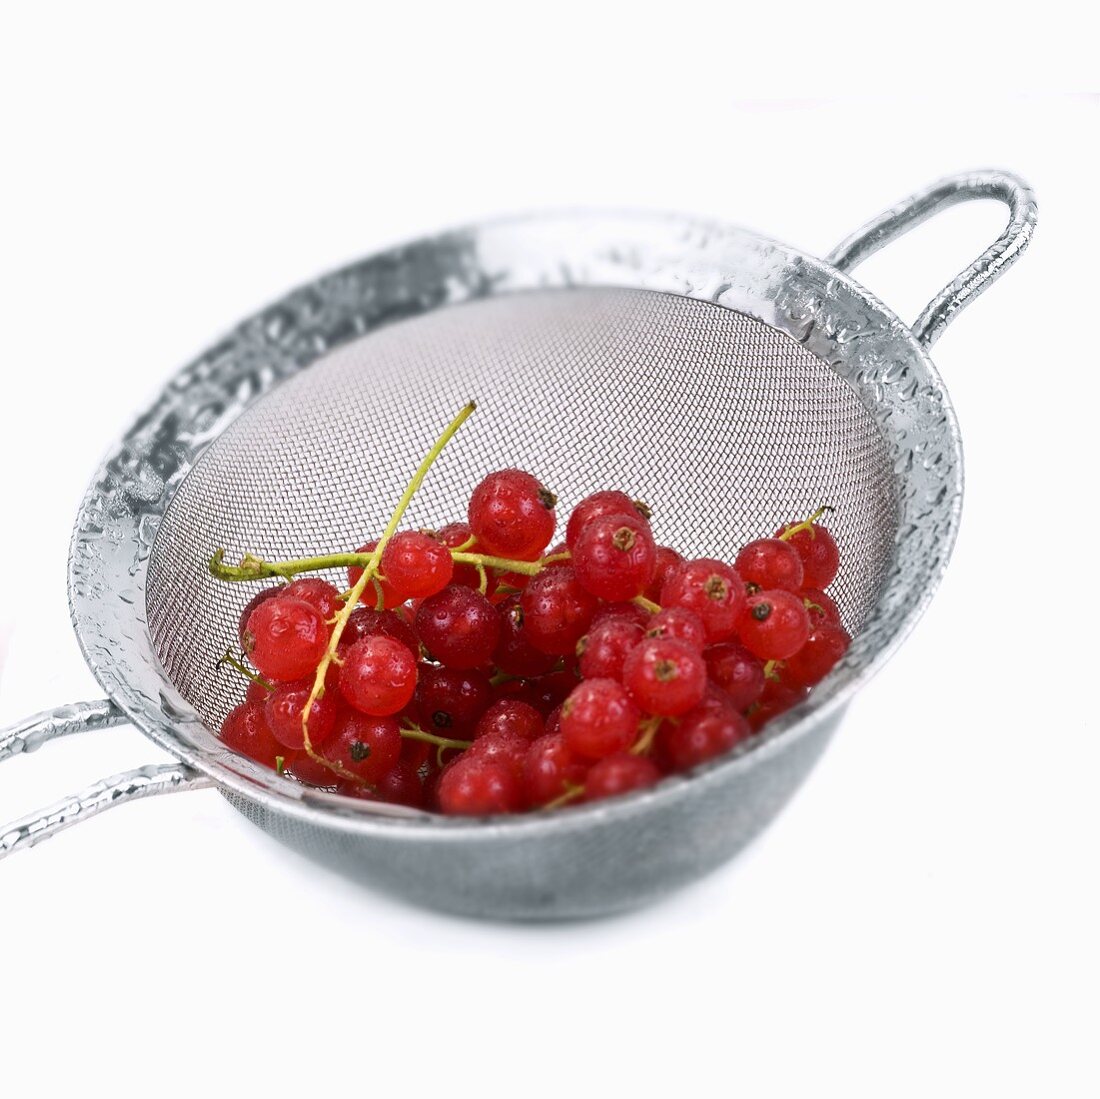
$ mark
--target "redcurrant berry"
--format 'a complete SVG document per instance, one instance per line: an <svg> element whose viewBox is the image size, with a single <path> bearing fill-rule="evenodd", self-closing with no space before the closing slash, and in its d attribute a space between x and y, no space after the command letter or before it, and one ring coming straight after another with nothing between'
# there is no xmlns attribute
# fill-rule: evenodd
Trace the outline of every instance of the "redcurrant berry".
<svg viewBox="0 0 1100 1099"><path fill-rule="evenodd" d="M823 622L829 622L838 626L842 625L839 609L834 600L824 592L817 589L806 588L799 593L810 618L811 626L815 628Z"/></svg>
<svg viewBox="0 0 1100 1099"><path fill-rule="evenodd" d="M749 597L738 623L738 636L743 645L758 658L764 660L786 660L804 645L810 633L810 622L801 598L793 593L780 590L771 590L758 593Z"/></svg>
<svg viewBox="0 0 1100 1099"><path fill-rule="evenodd" d="M541 651L557 655L573 654L577 643L587 630L598 605L598 599L580 585L572 568L567 567L542 571L534 578L523 593L520 604L523 615L523 630L530 643Z"/></svg>
<svg viewBox="0 0 1100 1099"><path fill-rule="evenodd" d="M798 552L788 543L775 538L767 538L753 541L744 546L737 555L734 566L744 582L758 590L779 589L796 592L803 586L803 564Z"/></svg>
<svg viewBox="0 0 1100 1099"><path fill-rule="evenodd" d="M624 751L635 741L641 713L622 684L610 679L592 679L582 681L571 693L562 706L561 717L562 734L568 747L577 754L588 759L598 759Z"/></svg>
<svg viewBox="0 0 1100 1099"><path fill-rule="evenodd" d="M460 547L467 547L463 552L477 552L472 544L473 534L467 522L455 522L446 525L436 532L436 537L443 546L450 550L456 550ZM454 564L451 582L475 589L480 589L481 578L476 566L467 564ZM492 575L488 579L492 584Z"/></svg>
<svg viewBox="0 0 1100 1099"><path fill-rule="evenodd" d="M417 612L415 622L417 635L428 651L439 662L449 667L461 669L479 668L489 664L500 637L501 623L499 614L485 596L464 586L453 584L424 601Z"/></svg>
<svg viewBox="0 0 1100 1099"><path fill-rule="evenodd" d="M232 709L226 717L221 727L220 738L231 750L273 769L278 756L285 755L285 749L275 738L267 723L262 704L246 702Z"/></svg>
<svg viewBox="0 0 1100 1099"><path fill-rule="evenodd" d="M585 528L598 519L610 515L628 515L635 516L643 520L648 528L649 508L640 501L633 500L623 492L612 490L595 492L581 500L574 509L567 524L566 535L566 548L571 549L575 548Z"/></svg>
<svg viewBox="0 0 1100 1099"><path fill-rule="evenodd" d="M279 598L265 600L251 612L246 629L243 647L260 673L270 681L290 682L304 677L315 669L325 652L330 633L320 612L312 605L300 599Z"/></svg>
<svg viewBox="0 0 1100 1099"><path fill-rule="evenodd" d="M572 671L564 670L532 679L527 681L527 690L524 699L542 713L549 715L555 708L560 706L576 686L578 681L577 677Z"/></svg>
<svg viewBox="0 0 1100 1099"><path fill-rule="evenodd" d="M654 574L644 593L649 600L659 602L664 584L669 575L684 561L683 556L671 547L663 546L656 546L656 553Z"/></svg>
<svg viewBox="0 0 1100 1099"><path fill-rule="evenodd" d="M464 758L456 761L440 778L437 794L440 810L446 814L478 816L514 812L521 807L522 799L520 783L511 767L502 763L471 758Z"/></svg>
<svg viewBox="0 0 1100 1099"><path fill-rule="evenodd" d="M786 660L782 675L784 681L794 686L813 687L828 674L848 649L852 639L842 627L828 622L823 622L815 628L803 646Z"/></svg>
<svg viewBox="0 0 1100 1099"><path fill-rule="evenodd" d="M529 742L542 735L544 731L544 719L541 713L528 703L513 699L502 699L491 704L479 718L474 733L475 742L491 734L504 733L516 735Z"/></svg>
<svg viewBox="0 0 1100 1099"><path fill-rule="evenodd" d="M808 692L805 688L792 686L775 679L768 679L760 699L748 712L746 716L752 730L757 731L772 719L791 709L803 700Z"/></svg>
<svg viewBox="0 0 1100 1099"><path fill-rule="evenodd" d="M305 751L293 753L288 753L285 762L285 770L301 782L307 785L318 787L331 787L339 783L339 775L324 763L313 758Z"/></svg>
<svg viewBox="0 0 1100 1099"><path fill-rule="evenodd" d="M369 636L353 644L345 653L340 671L339 686L345 700L355 709L372 716L385 716L395 714L404 708L412 698L417 684L417 662L404 644L384 635L379 634Z"/></svg>
<svg viewBox="0 0 1100 1099"><path fill-rule="evenodd" d="M586 590L603 599L611 601L626 601L640 595L652 578L656 564L656 547L647 522L635 513L627 515L604 515L586 524L572 549L572 564L578 581Z"/></svg>
<svg viewBox="0 0 1100 1099"><path fill-rule="evenodd" d="M477 738L469 749L463 754L462 759L473 759L502 764L510 769L517 781L521 785L525 757L531 742L517 732L504 730L492 732Z"/></svg>
<svg viewBox="0 0 1100 1099"><path fill-rule="evenodd" d="M701 704L681 717L678 722L666 722L657 733L663 757L674 771L684 771L723 754L752 734L749 722L730 705L723 700L708 695Z"/></svg>
<svg viewBox="0 0 1100 1099"><path fill-rule="evenodd" d="M601 603L597 608L591 620L590 630L610 619L621 618L638 625L644 629L648 629L651 613L643 607L631 602L613 602L611 603Z"/></svg>
<svg viewBox="0 0 1100 1099"><path fill-rule="evenodd" d="M765 679L763 663L739 643L731 641L711 646L704 650L703 655L711 682L727 694L733 707L741 713L759 699L764 689Z"/></svg>
<svg viewBox="0 0 1100 1099"><path fill-rule="evenodd" d="M835 579L839 566L840 554L836 543L828 529L814 522L806 529L801 529L785 540L798 554L802 561L804 576L803 582L806 587L824 589ZM801 524L787 524L776 533L777 537L786 534L792 527Z"/></svg>
<svg viewBox="0 0 1100 1099"><path fill-rule="evenodd" d="M246 651L246 633L248 621L251 614L258 606L270 599L281 596L286 590L285 586L279 586L264 589L258 592L249 600L240 613L238 624L238 637L241 648Z"/></svg>
<svg viewBox="0 0 1100 1099"><path fill-rule="evenodd" d="M523 771L524 800L530 807L540 807L565 794L569 786L581 786L584 782L588 763L575 755L566 744L563 736L559 733L548 733L532 743L526 753Z"/></svg>
<svg viewBox="0 0 1100 1099"><path fill-rule="evenodd" d="M441 591L452 581L453 563L450 552L441 542L427 534L416 531L403 531L395 534L387 544L382 556L381 570L391 587L404 599L428 597Z"/></svg>
<svg viewBox="0 0 1100 1099"><path fill-rule="evenodd" d="M365 782L373 784L397 764L401 755L402 739L397 721L391 717L377 717L348 710L338 721L333 735L326 741L321 752L324 757Z"/></svg>
<svg viewBox="0 0 1100 1099"><path fill-rule="evenodd" d="M403 762L399 762L382 776L375 785L376 798L387 803L402 805L413 808L423 808L426 802L424 786L417 771Z"/></svg>
<svg viewBox="0 0 1100 1099"><path fill-rule="evenodd" d="M313 605L327 622L344 608L344 602L339 598L340 593L336 587L327 581L314 577L303 577L293 581L282 590L282 598L298 598Z"/></svg>
<svg viewBox="0 0 1100 1099"><path fill-rule="evenodd" d="M624 663L631 650L641 643L645 636L640 625L621 617L608 618L595 626L578 642L577 651L581 676L586 679L607 678L621 681Z"/></svg>
<svg viewBox="0 0 1100 1099"><path fill-rule="evenodd" d="M623 753L607 757L594 764L588 772L584 784L584 800L593 801L620 795L655 784L661 777L660 772L652 761L642 756Z"/></svg>
<svg viewBox="0 0 1100 1099"><path fill-rule="evenodd" d="M302 721L304 709L314 686L313 678L309 678L292 683L281 684L267 698L265 704L265 717L273 735L285 748L296 751L305 748ZM335 693L326 692L314 701L311 707L308 720L308 729L311 745L318 747L326 741L333 731L340 709L339 703Z"/></svg>
<svg viewBox="0 0 1100 1099"><path fill-rule="evenodd" d="M700 652L682 641L658 638L646 640L630 652L625 661L623 669L623 683L635 703L645 712L661 716L675 716L685 713L699 703L705 691L707 680L706 667Z"/></svg>
<svg viewBox="0 0 1100 1099"><path fill-rule="evenodd" d="M366 637L376 635L385 635L405 645L414 656L419 656L420 646L414 630L398 613L392 610L379 611L371 607L361 606L352 611L346 623L340 639L340 647L349 646Z"/></svg>
<svg viewBox="0 0 1100 1099"><path fill-rule="evenodd" d="M493 655L493 660L498 669L508 675L529 677L543 675L553 668L558 658L553 654L545 653L532 646L523 629L524 618L519 593L508 596L499 606L501 625L500 637Z"/></svg>
<svg viewBox="0 0 1100 1099"><path fill-rule="evenodd" d="M696 613L703 620L708 642L722 641L733 635L745 600L744 585L740 576L731 566L714 559L702 558L684 562L669 573L663 585L659 602L665 607L674 606L684 607Z"/></svg>
<svg viewBox="0 0 1100 1099"><path fill-rule="evenodd" d="M469 525L478 542L479 549L486 554L519 560L535 560L549 543L554 531L556 497L530 474L517 469L508 469L490 474L482 480L471 495L468 510Z"/></svg>
<svg viewBox="0 0 1100 1099"><path fill-rule="evenodd" d="M492 689L487 678L482 672L471 669L456 669L421 664L415 702L416 721L423 729L450 739L467 739L492 700Z"/></svg>
<svg viewBox="0 0 1100 1099"><path fill-rule="evenodd" d="M378 576L377 571L372 581L365 589L362 598L364 603L368 605L375 605L377 601L377 589L381 588L383 603L383 609L391 609L400 605L404 600L394 587L388 581ZM356 566L350 566L347 572L349 587L354 587L362 576L363 568ZM377 548L378 540L372 540L357 549L356 553L371 553Z"/></svg>
<svg viewBox="0 0 1100 1099"><path fill-rule="evenodd" d="M653 615L647 623L646 636L650 638L669 638L682 641L697 651L702 652L706 644L706 629L698 615L685 607L675 606L665 608Z"/></svg>

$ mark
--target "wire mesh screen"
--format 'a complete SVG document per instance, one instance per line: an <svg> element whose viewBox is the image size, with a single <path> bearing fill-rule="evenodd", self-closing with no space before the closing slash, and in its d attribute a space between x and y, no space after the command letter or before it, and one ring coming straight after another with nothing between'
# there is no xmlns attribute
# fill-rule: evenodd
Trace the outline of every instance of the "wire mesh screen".
<svg viewBox="0 0 1100 1099"><path fill-rule="evenodd" d="M220 546L233 561L246 551L274 559L353 549L380 532L416 466L443 426L469 398L477 399L478 410L437 462L405 517L407 528L434 527L464 517L469 492L486 472L513 465L529 469L558 494L560 530L571 506L592 490L619 487L651 504L656 538L685 554L731 558L740 545L829 503L829 525L840 545L842 569L831 590L850 629L856 631L872 606L889 562L897 523L894 473L879 429L853 389L796 341L757 320L699 300L637 290L575 289L504 295L438 311L379 330L337 349L263 398L210 446L177 491L160 527L148 566L147 613L155 647L169 677L213 729L242 695L241 681L215 666L219 655L236 643L236 618L258 585L217 583L206 574L205 561Z"/></svg>

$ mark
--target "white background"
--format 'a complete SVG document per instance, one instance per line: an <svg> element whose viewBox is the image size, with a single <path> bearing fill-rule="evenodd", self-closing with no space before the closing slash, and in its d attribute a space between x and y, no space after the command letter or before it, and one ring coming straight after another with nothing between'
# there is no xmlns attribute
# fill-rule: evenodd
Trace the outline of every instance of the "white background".
<svg viewBox="0 0 1100 1099"><path fill-rule="evenodd" d="M93 1080L95 1094L279 1094L297 1091L463 1096L583 1094L801 1096L1097 1095L1098 943L1095 523L1097 97L1040 90L1041 70L1065 87L1085 86L1083 27L1051 44L1037 19L996 28L928 8L912 28L824 12L578 6L430 9L383 17L366 6L244 9L26 5L0 23L0 356L0 724L53 704L99 696L68 626L64 576L71 519L100 456L173 371L236 321L302 280L400 239L498 212L571 204L652 207L732 219L820 255L886 204L948 172L994 165L1024 174L1040 195L1040 233L1019 266L952 326L934 351L963 425L968 494L958 551L931 611L891 665L861 694L819 770L768 834L735 863L660 905L628 917L565 927L489 926L421 912L349 884L276 846L211 792L134 804L0 866L0 1090L15 1097L55 1096ZM1001 231L1003 208L977 203L954 209L865 264L858 277L907 319ZM164 757L128 728L65 741L0 768L0 820L12 818L103 775ZM1010 89L988 76L1000 68L1026 77Z"/></svg>

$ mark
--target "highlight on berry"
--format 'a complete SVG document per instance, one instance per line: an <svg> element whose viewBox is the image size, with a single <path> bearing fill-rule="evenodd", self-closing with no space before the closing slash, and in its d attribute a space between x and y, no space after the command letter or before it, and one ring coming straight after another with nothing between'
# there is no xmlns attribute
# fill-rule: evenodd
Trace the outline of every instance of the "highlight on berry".
<svg viewBox="0 0 1100 1099"><path fill-rule="evenodd" d="M226 716L219 735L228 748L302 783L356 797L449 814L476 816L545 810L622 795L717 758L751 739L769 720L799 704L843 657L851 641L828 589L837 576L841 555L819 509L743 546L732 560L684 556L674 547L657 544L651 525L664 501L643 502L619 489L599 488L573 504L558 542L560 501L535 473L513 468L490 472L472 487L465 516L440 516L436 530L402 529L402 517L436 458L475 408L471 402L453 419L420 464L383 530L363 531L363 545L346 552L272 563L247 553L235 566L218 550L208 562L211 575L226 582L277 581L254 592L240 614L236 644L217 664L241 679L242 699Z"/></svg>

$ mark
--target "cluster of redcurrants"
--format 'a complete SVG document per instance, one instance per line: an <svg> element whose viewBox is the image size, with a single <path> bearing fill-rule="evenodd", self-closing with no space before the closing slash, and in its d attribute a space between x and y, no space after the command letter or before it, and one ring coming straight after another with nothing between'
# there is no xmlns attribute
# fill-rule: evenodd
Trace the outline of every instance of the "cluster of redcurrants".
<svg viewBox="0 0 1100 1099"><path fill-rule="evenodd" d="M647 507L618 491L601 491L582 500L570 514L563 543L547 551L554 532L556 499L531 475L515 469L487 475L470 496L467 520L432 532L398 531L386 543L367 584L360 565L347 570L353 598L321 578L301 578L255 595L240 617L240 645L255 668L245 702L230 712L220 732L224 743L254 760L349 795L456 814L481 815L591 801L641 788L724 754L802 698L839 661L850 641L826 588L837 575L837 544L815 516L744 546L732 564L709 558L688 560L653 539ZM371 594L365 605L353 605L356 586ZM356 552L370 556L379 544L373 541Z"/></svg>

